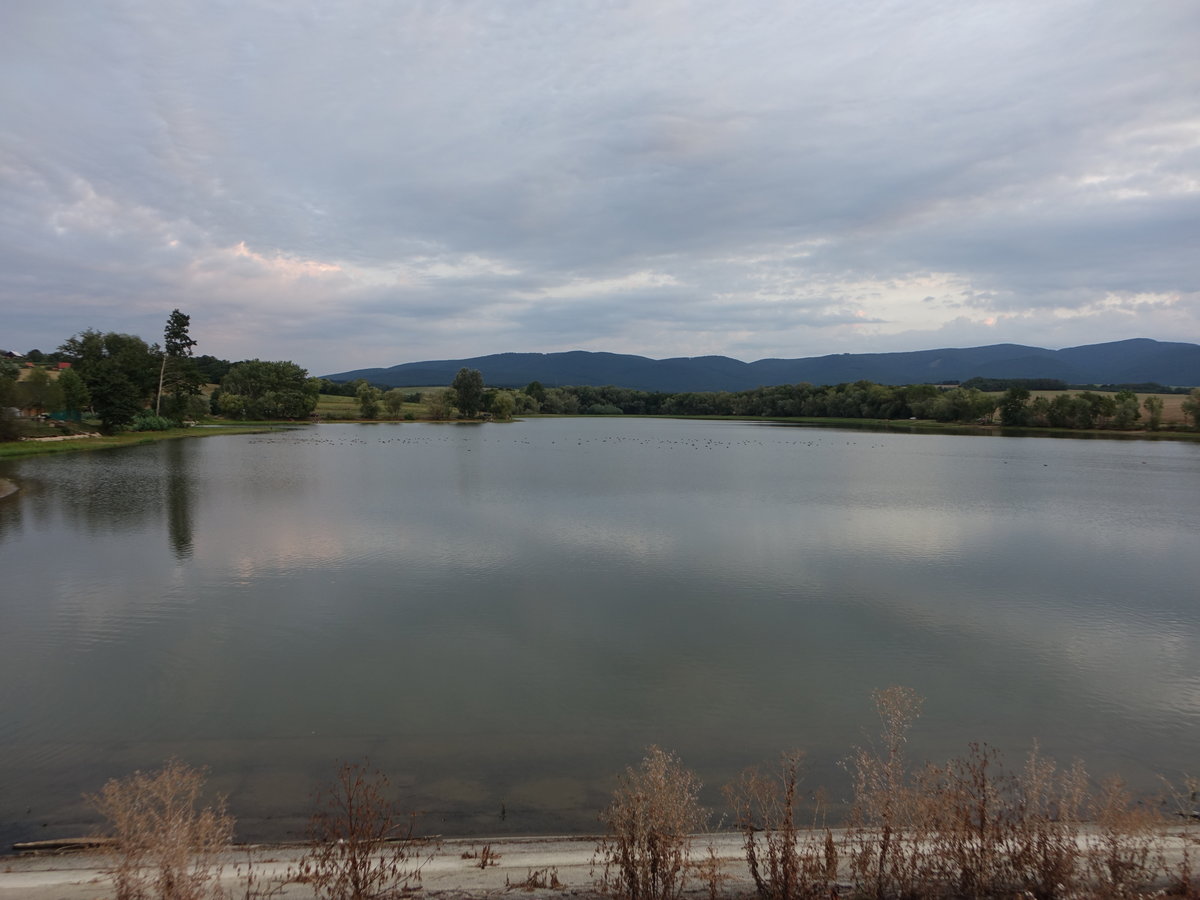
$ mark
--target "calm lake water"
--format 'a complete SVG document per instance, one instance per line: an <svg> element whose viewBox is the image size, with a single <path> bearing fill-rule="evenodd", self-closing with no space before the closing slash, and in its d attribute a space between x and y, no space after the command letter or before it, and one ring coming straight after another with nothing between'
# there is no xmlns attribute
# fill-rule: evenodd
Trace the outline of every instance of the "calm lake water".
<svg viewBox="0 0 1200 900"><path fill-rule="evenodd" d="M870 691L896 683L913 687L927 699L909 744L914 758L942 759L987 740L1015 767L1036 739L1046 753L1152 787L1156 774L1200 773L1200 448L1189 443L913 435L699 421L575 419L496 425L328 425L266 435L181 441L0 465L22 491L0 501L0 852L13 840L78 833L92 822L80 793L174 755L211 769L211 784L229 795L243 839L301 835L313 788L329 779L337 760L370 758L424 814L423 831L456 834L592 831L615 775L653 742L675 750L707 783L711 804L736 772L798 746L809 753L808 785L847 795L838 762L875 730Z"/></svg>

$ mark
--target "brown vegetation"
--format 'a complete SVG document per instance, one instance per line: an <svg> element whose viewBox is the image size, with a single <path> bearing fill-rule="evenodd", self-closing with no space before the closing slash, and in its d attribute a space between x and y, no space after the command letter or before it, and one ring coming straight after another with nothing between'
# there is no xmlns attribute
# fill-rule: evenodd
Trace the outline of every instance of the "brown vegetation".
<svg viewBox="0 0 1200 900"><path fill-rule="evenodd" d="M223 798L204 808L200 806L206 773L173 759L159 770L108 781L99 793L85 798L108 823L110 836L114 839L114 862L111 869L117 900L196 900L208 896L219 896L220 866L216 855L230 844L234 821L226 812Z"/></svg>
<svg viewBox="0 0 1200 900"><path fill-rule="evenodd" d="M673 900L683 893L690 856L690 835L701 827L705 818L697 800L700 785L695 776L681 766L678 756L651 745L638 769L628 769L602 818L609 832L597 847L596 858L602 872L599 886L605 891L630 900Z"/></svg>
<svg viewBox="0 0 1200 900"><path fill-rule="evenodd" d="M310 848L301 861L295 879L310 884L320 900L365 900L398 896L419 883L422 863L413 834L413 818L403 814L388 796L389 782L383 774L359 764L345 763L340 768L332 786L318 794L317 809L310 822L309 834Z"/></svg>
<svg viewBox="0 0 1200 900"><path fill-rule="evenodd" d="M1200 897L1194 863L1200 840L1196 809L1200 783L1190 780L1153 801L1136 798L1118 778L1092 782L1080 761L1063 769L1034 749L1020 770L1008 770L996 749L971 743L964 754L944 763L911 763L904 752L923 700L909 688L891 687L873 694L880 724L877 737L845 760L852 783L849 820L836 830L828 825L822 794L801 791L803 755L793 751L769 767L747 769L725 792L739 833L745 867L733 873L710 839L706 855L690 856L707 819L698 802L699 781L673 754L651 745L639 767L627 769L601 818L607 829L592 858L594 889L629 900L679 900L693 877L713 900L731 890L752 889L761 900L804 900L840 896L889 900L1022 897L1041 899L1144 896L1151 892L1189 898ZM222 801L200 808L204 773L172 759L162 770L109 782L90 802L108 820L115 843L113 874L117 900L193 900L221 896L217 853L229 843L233 827ZM264 884L243 876L244 897L279 896L285 883L307 885L320 900L359 900L393 897L418 889L426 852L413 838L412 820L389 799L387 778L361 765L345 764L330 788L319 794L307 851L283 879ZM545 867L506 887L527 890L566 890L555 868ZM460 855L483 871L499 865L500 855L489 842Z"/></svg>

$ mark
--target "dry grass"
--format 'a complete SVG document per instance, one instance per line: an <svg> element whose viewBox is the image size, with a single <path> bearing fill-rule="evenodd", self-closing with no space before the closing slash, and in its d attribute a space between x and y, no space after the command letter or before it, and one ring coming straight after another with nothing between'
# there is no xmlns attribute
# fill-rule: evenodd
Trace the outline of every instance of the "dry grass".
<svg viewBox="0 0 1200 900"><path fill-rule="evenodd" d="M880 732L869 746L856 749L846 762L853 784L850 821L838 831L827 827L822 794L801 792L802 753L788 753L774 766L748 769L725 791L740 833L749 882L761 900L804 900L840 896L892 900L924 898L1126 898L1140 896L1200 898L1195 862L1200 852L1200 781L1189 780L1151 800L1135 797L1120 779L1092 780L1080 761L1064 768L1034 750L1019 769L1008 770L998 751L979 743L947 762L911 764L904 750L924 701L908 688L892 687L874 693ZM652 745L638 767L627 769L602 817L608 831L593 855L594 889L630 900L679 900L690 887L714 900L748 883L729 873L711 841L705 855L690 856L706 817L698 802L699 782L675 755ZM233 824L222 802L201 806L204 773L171 760L160 770L110 782L89 802L108 820L116 849L112 870L117 900L195 900L221 896L217 854L229 844ZM319 900L358 900L393 897L419 889L421 869L428 857L413 836L412 820L389 799L388 779L362 765L342 765L332 786L318 796L308 850L284 882L255 880L253 872L239 873L245 898L279 896L285 883L303 882ZM554 868L535 869L509 889L566 891ZM489 842L461 854L470 865L487 871L500 857Z"/></svg>
<svg viewBox="0 0 1200 900"><path fill-rule="evenodd" d="M523 881L514 883L506 876L506 890L522 890L528 892L536 890L562 890L567 886L559 880L557 869L552 867L537 869L531 869L527 871L527 876Z"/></svg>
<svg viewBox="0 0 1200 900"><path fill-rule="evenodd" d="M221 870L217 855L231 843L234 821L226 812L223 797L210 806L200 807L206 772L171 759L159 770L146 773L139 771L126 778L109 780L98 794L85 798L109 823L109 835L115 839L115 859L111 871L117 900L192 900L221 896L219 881Z"/></svg>
<svg viewBox="0 0 1200 900"><path fill-rule="evenodd" d="M413 817L404 815L389 797L389 782L385 776L360 764L344 763L331 786L317 795L317 809L310 822L309 835L310 847L302 859L293 879L311 885L315 896L321 900L370 900L399 896L419 883L423 860L417 851L419 846L413 837Z"/></svg>
<svg viewBox="0 0 1200 900"><path fill-rule="evenodd" d="M757 893L762 900L790 900L827 896L838 879L839 853L831 831L823 827L824 814L819 793L813 806L811 827L802 831L797 827L800 775L803 753L783 754L777 770L765 772L756 767L746 770L738 781L726 788L726 795L733 809L736 824L742 835L747 865Z"/></svg>
<svg viewBox="0 0 1200 900"><path fill-rule="evenodd" d="M703 826L704 814L697 800L700 785L694 774L682 767L678 757L651 745L639 768L626 771L609 807L601 817L609 832L597 847L595 862L603 870L599 886L604 891L629 900L673 900L683 893L690 861L690 834Z"/></svg>
<svg viewBox="0 0 1200 900"><path fill-rule="evenodd" d="M1182 405L1189 395L1183 394L1157 394L1137 392L1138 406L1141 417L1136 424L1138 428L1145 428L1147 413L1143 406L1144 401L1149 397L1158 397L1163 403L1162 428L1182 427L1187 425L1187 420L1182 409ZM1076 395L1083 392L1079 390L1036 390L1030 392L1030 398L1043 397L1052 400L1060 394ZM1111 393L1095 390L1091 393ZM997 398L1003 396L1003 392L996 394Z"/></svg>
<svg viewBox="0 0 1200 900"><path fill-rule="evenodd" d="M880 900L939 897L1125 898L1169 890L1173 896L1197 897L1193 865L1200 839L1193 826L1199 783L1188 782L1166 802L1137 800L1118 778L1092 784L1081 762L1063 770L1034 750L1020 772L1007 771L998 752L982 744L971 744L965 754L942 764L909 765L904 755L907 736L920 711L922 699L909 689L893 687L874 694L881 726L876 745L856 750L848 762L855 783L851 823L838 837L824 827L817 810L811 827L796 829L798 755L786 756L777 774L750 770L728 790L744 839L747 867L762 900L787 900L843 893Z"/></svg>

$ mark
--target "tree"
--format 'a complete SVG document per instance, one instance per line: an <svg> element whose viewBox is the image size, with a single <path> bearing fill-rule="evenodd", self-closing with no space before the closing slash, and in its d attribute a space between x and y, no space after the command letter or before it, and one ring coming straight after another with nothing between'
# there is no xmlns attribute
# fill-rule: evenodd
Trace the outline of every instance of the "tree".
<svg viewBox="0 0 1200 900"><path fill-rule="evenodd" d="M1194 426L1200 429L1200 387L1192 389L1188 396L1182 403L1181 408L1185 416L1191 417Z"/></svg>
<svg viewBox="0 0 1200 900"><path fill-rule="evenodd" d="M361 418L373 419L377 418L379 413L379 403L381 392L362 380L356 390L356 397L358 401Z"/></svg>
<svg viewBox="0 0 1200 900"><path fill-rule="evenodd" d="M382 398L385 408L392 417L399 415L402 411L405 400L405 392L399 388L393 388L384 393Z"/></svg>
<svg viewBox="0 0 1200 900"><path fill-rule="evenodd" d="M104 430L111 431L127 425L138 411L145 407L154 394L159 368L159 356L139 337L115 332L103 333L90 329L71 337L58 350L80 376L91 395L91 405Z"/></svg>
<svg viewBox="0 0 1200 900"><path fill-rule="evenodd" d="M116 366L104 366L94 376L88 388L93 398L93 409L100 421L102 430L111 433L128 426L139 412L146 408L146 391L140 387Z"/></svg>
<svg viewBox="0 0 1200 900"><path fill-rule="evenodd" d="M210 355L205 354L192 358L194 363L204 383L219 384L232 365L229 361L220 359Z"/></svg>
<svg viewBox="0 0 1200 900"><path fill-rule="evenodd" d="M90 403L90 393L82 378L72 369L65 369L59 374L58 383L62 396L62 409L77 417Z"/></svg>
<svg viewBox="0 0 1200 900"><path fill-rule="evenodd" d="M189 336L190 317L175 309L168 318L164 331L164 339L155 408L155 415L161 415L161 404L165 385L169 388L173 397L174 417L181 418L180 414L186 406L186 397L198 394L201 382L201 376L197 368L190 358L196 342Z"/></svg>
<svg viewBox="0 0 1200 900"><path fill-rule="evenodd" d="M43 367L37 367L29 371L28 377L17 385L21 406L38 414L57 409L62 405L62 391Z"/></svg>
<svg viewBox="0 0 1200 900"><path fill-rule="evenodd" d="M1030 391L1025 387L1015 386L1008 389L1000 403L1000 420L1002 425L1009 426L1023 426L1029 423L1029 410L1026 404L1030 397Z"/></svg>
<svg viewBox="0 0 1200 900"><path fill-rule="evenodd" d="M255 359L234 364L222 380L220 403L223 414L241 410L237 417L273 419L278 418L294 419L307 417L316 409L319 387L318 380L309 378L306 370L291 361L262 361Z"/></svg>
<svg viewBox="0 0 1200 900"><path fill-rule="evenodd" d="M449 394L452 392L448 389L435 391L430 394L426 402L427 411L431 419L439 421L450 418L450 401Z"/></svg>
<svg viewBox="0 0 1200 900"><path fill-rule="evenodd" d="M516 406L516 402L511 392L507 391L499 391L493 401L491 407L491 411L495 419L502 421L511 421Z"/></svg>
<svg viewBox="0 0 1200 900"><path fill-rule="evenodd" d="M1129 390L1122 390L1115 394L1113 412L1113 427L1120 429L1131 429L1140 417L1139 405L1136 394Z"/></svg>
<svg viewBox="0 0 1200 900"><path fill-rule="evenodd" d="M484 385L482 374L479 370L464 368L459 369L451 386L455 396L454 403L464 418L472 418L477 415L483 403Z"/></svg>
<svg viewBox="0 0 1200 900"><path fill-rule="evenodd" d="M538 405L538 409L546 400L546 390L540 382L535 380L531 382L524 388L523 393L533 399Z"/></svg>
<svg viewBox="0 0 1200 900"><path fill-rule="evenodd" d="M18 425L12 410L15 406L16 400L16 387L19 370L18 366L5 360L0 360L0 441L9 441L16 440L19 435Z"/></svg>
<svg viewBox="0 0 1200 900"><path fill-rule="evenodd" d="M1146 429L1152 431L1157 430L1161 425L1164 405L1162 398L1155 396L1147 396L1143 402L1143 408L1147 413Z"/></svg>

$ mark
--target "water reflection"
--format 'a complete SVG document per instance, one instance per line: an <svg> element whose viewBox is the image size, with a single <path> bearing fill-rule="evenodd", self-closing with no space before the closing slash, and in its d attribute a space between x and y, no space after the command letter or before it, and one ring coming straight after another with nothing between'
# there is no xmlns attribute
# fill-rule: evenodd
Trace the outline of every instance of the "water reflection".
<svg viewBox="0 0 1200 900"><path fill-rule="evenodd" d="M189 470L186 445L183 441L167 441L164 455L166 474L165 493L169 541L176 558L182 560L190 558L194 552L192 500L194 491L194 481Z"/></svg>
<svg viewBox="0 0 1200 900"><path fill-rule="evenodd" d="M180 442L108 454L108 461L43 460L20 468L31 491L5 520L0 566L11 575L0 648L0 779L35 772L0 808L0 821L26 822L26 805L71 809L68 793L174 753L212 767L255 834L282 828L333 759L370 754L455 828L494 832L501 803L512 812L502 828L589 830L609 778L654 741L674 748L716 788L743 766L799 745L826 776L871 723L870 691L891 683L910 684L929 699L912 751L935 758L958 752L967 740L992 740L1016 756L1037 737L1049 752L1143 779L1187 765L1194 754L1200 621L1188 570L1200 508L1200 454L1194 446L1017 441L774 429L732 423L543 421L510 426L325 426L293 434Z"/></svg>

